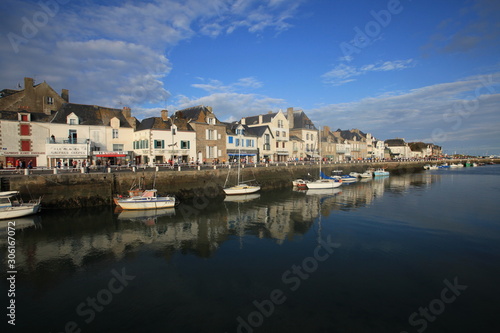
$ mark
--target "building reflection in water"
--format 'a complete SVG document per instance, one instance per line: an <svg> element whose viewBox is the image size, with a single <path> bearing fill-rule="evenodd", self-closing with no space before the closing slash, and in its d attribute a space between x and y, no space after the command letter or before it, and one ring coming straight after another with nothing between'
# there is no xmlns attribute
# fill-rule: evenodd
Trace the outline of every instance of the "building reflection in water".
<svg viewBox="0 0 500 333"><path fill-rule="evenodd" d="M351 210L370 205L379 198L388 193L402 195L411 187L424 189L439 180L439 176L430 174L415 174L406 176L390 177L360 182L328 191L317 190L301 191L283 190L213 201L200 210L186 203L174 209L151 211L116 213L107 208L58 212L45 211L41 214L17 220L16 245L16 262L18 271L23 277L36 276L41 272L66 274L83 266L108 261L117 261L127 256L135 256L139 250L153 251L168 259L176 253L191 254L201 257L211 257L221 244L233 237L239 238L240 246L244 246L245 237L271 238L280 244L308 232L319 215L326 216L337 210ZM3 258L7 258L7 237L1 237L0 248ZM1 225L1 233L6 233L6 223Z"/></svg>

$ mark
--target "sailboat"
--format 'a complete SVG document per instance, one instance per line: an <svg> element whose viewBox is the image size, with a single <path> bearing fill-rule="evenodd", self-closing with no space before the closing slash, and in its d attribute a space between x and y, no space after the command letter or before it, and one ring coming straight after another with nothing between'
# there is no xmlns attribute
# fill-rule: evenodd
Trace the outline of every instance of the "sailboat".
<svg viewBox="0 0 500 333"><path fill-rule="evenodd" d="M308 182L306 185L308 189L327 189L334 188L338 187L342 185L342 180L340 179L335 179L331 177L326 176L321 170L322 163L321 148L321 142L319 138L320 137L318 134L319 157L320 155L319 170L319 179L315 181Z"/></svg>
<svg viewBox="0 0 500 333"><path fill-rule="evenodd" d="M255 193L261 189L261 187L257 185L253 185L245 184L246 183L241 181L241 148L239 148L238 159L238 164L237 183L235 186L227 187L226 186L229 175L229 172L224 186L224 191L226 195L239 195Z"/></svg>

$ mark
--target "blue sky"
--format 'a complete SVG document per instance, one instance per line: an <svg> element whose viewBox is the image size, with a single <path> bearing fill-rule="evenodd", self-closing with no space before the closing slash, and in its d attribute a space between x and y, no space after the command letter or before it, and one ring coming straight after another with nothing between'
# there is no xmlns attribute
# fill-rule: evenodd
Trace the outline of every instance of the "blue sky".
<svg viewBox="0 0 500 333"><path fill-rule="evenodd" d="M130 106L138 119L159 115L160 109L174 110L201 104L212 106L219 119L225 121L291 107L304 110L317 125L345 129L358 128L382 140L401 137L409 141L424 141L441 145L447 153L500 154L500 2L492 0L390 0L386 1L222 0L82 1L60 0L20 1L4 0L0 5L0 67L0 88L16 88L25 76L34 77L37 82L47 81L55 90L70 89L70 102L115 107Z"/></svg>

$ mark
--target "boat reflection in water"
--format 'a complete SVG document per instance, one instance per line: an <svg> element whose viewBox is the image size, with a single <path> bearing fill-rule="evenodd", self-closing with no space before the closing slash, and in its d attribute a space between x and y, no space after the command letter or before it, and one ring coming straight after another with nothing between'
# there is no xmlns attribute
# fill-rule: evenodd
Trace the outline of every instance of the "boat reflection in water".
<svg viewBox="0 0 500 333"><path fill-rule="evenodd" d="M253 194L235 195L227 196L224 198L224 202L246 202L254 200L260 198L260 193L251 193Z"/></svg>
<svg viewBox="0 0 500 333"><path fill-rule="evenodd" d="M162 208L164 209L142 210L123 210L118 214L117 218L120 220L128 220L141 221L139 222L146 221L151 219L155 219L161 216L171 216L175 215L175 208Z"/></svg>

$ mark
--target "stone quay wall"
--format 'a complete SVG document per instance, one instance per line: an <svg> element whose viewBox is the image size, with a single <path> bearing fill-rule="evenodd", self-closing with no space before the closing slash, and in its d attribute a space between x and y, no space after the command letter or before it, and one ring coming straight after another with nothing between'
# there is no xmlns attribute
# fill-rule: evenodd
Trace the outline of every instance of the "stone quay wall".
<svg viewBox="0 0 500 333"><path fill-rule="evenodd" d="M153 168L149 171L98 173L89 173L45 174L17 175L8 177L8 186L10 190L19 190L25 200L42 196L42 205L44 209L57 209L113 205L113 196L117 194L126 195L131 187L140 183L145 189L155 187L161 195L169 194L176 195L180 201L203 196L213 198L224 197L223 187L227 177L229 186L235 184L237 175L237 170L234 166L230 169L225 167L215 169L187 170L163 170L157 171ZM318 178L319 170L319 164L283 163L278 166L274 165L257 167L247 166L240 169L243 181L255 179L261 186L263 191L274 189L290 188L292 180L298 178ZM363 172L368 168L384 168L393 175L423 171L423 164L439 164L444 161L427 162L423 161L413 162L344 163L328 164L322 164L322 171L329 176L333 170L343 170L343 173L356 172ZM448 163L465 163L465 160L447 160ZM479 162L485 160L469 160Z"/></svg>

